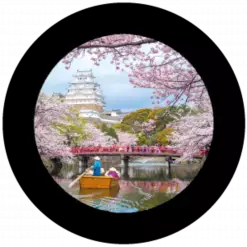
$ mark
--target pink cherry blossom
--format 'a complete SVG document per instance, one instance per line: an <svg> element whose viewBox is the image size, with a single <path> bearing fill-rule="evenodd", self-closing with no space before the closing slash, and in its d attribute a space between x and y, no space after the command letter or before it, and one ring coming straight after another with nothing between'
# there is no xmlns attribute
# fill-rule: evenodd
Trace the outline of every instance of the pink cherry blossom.
<svg viewBox="0 0 247 247"><path fill-rule="evenodd" d="M142 125L142 131L146 133L148 133L154 131L156 127L155 121L152 119L151 118L148 122L144 122Z"/></svg>
<svg viewBox="0 0 247 247"><path fill-rule="evenodd" d="M201 113L195 116L185 116L172 125L176 130L173 136L173 141L178 146L185 149L185 157L191 157L192 153L197 152L199 148L211 142L213 131L213 116L211 104L207 90L202 79L193 66L179 53L174 50L170 47L160 42L149 38L136 35L120 34L118 35L112 35L98 38L81 45L66 55L62 62L66 64L66 68L70 66L74 59L84 56L87 50L94 58L97 65L102 61L111 55L113 65L117 67L122 63L126 67L130 83L137 87L144 88L153 88L153 94L159 97L157 102L153 101L152 104L164 102L168 105L175 105L180 103L185 99L185 103L201 109Z"/></svg>
<svg viewBox="0 0 247 247"><path fill-rule="evenodd" d="M137 139L136 135L124 132L118 131L117 132L117 133L119 141L118 143L121 145L127 145L136 144L137 140Z"/></svg>
<svg viewBox="0 0 247 247"><path fill-rule="evenodd" d="M110 146L117 143L117 142L115 139L110 136L105 135L101 130L97 128L91 123L87 123L85 128L85 132L89 134L88 135L87 140L83 141L81 144L81 146L96 146L100 145L105 146Z"/></svg>
<svg viewBox="0 0 247 247"><path fill-rule="evenodd" d="M41 93L39 97L36 105L34 122L34 126L35 138L38 151L41 156L52 157L67 155L71 157L70 148L65 144L67 140L66 137L58 133L58 131L53 128L51 124L58 123L64 123L60 116L67 114L71 114L68 106L59 101L58 97L52 96L48 96L42 93Z"/></svg>
<svg viewBox="0 0 247 247"><path fill-rule="evenodd" d="M204 149L206 146L210 146L213 136L213 113L209 110L205 110L202 113L195 115L190 116L190 115L183 117L177 121L171 123L169 127L173 128L175 130L172 135L170 140L175 148L183 150L183 155L180 160L192 159L194 154L199 153L200 149ZM207 107L211 108L211 105Z"/></svg>

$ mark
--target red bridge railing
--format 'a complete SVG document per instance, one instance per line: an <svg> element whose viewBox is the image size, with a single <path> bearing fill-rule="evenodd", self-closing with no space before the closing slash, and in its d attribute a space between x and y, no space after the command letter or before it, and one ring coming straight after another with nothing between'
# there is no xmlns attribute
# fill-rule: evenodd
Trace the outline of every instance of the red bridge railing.
<svg viewBox="0 0 247 247"><path fill-rule="evenodd" d="M183 154L183 151L174 149L175 148L168 148L161 146L162 147L152 146L147 147L137 146L132 147L124 146L119 146L97 147L92 146L88 147L72 147L70 151L74 154L93 153L119 153L123 152L126 153L126 152L133 153L162 153L179 154ZM201 149L199 153L197 154L202 156L207 154L208 152L207 150Z"/></svg>

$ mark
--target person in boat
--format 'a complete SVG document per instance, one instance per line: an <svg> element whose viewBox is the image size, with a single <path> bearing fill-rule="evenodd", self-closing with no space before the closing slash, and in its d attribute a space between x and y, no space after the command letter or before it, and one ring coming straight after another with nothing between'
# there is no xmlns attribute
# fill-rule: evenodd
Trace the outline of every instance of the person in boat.
<svg viewBox="0 0 247 247"><path fill-rule="evenodd" d="M109 176L115 178L115 179L119 179L120 177L120 173L113 167L109 169L105 174L105 176Z"/></svg>
<svg viewBox="0 0 247 247"><path fill-rule="evenodd" d="M85 174L83 175L88 176L93 176L94 172L94 169L92 168L93 166L89 168L84 172ZM104 168L102 168L100 169L101 175L102 176L104 176L105 172Z"/></svg>
<svg viewBox="0 0 247 247"><path fill-rule="evenodd" d="M100 176L101 174L101 162L99 157L97 156L93 159L95 160L94 164L91 168L93 169L93 176Z"/></svg>

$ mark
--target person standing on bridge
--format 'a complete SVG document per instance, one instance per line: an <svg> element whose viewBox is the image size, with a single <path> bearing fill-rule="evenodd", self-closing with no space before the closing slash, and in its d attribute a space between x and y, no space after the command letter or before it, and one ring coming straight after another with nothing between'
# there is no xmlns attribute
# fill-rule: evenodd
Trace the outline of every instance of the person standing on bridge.
<svg viewBox="0 0 247 247"><path fill-rule="evenodd" d="M134 152L134 144L132 142L131 147L131 152Z"/></svg>
<svg viewBox="0 0 247 247"><path fill-rule="evenodd" d="M91 167L93 170L93 176L100 176L101 174L101 162L99 157L97 156L93 159L95 159L94 165Z"/></svg>

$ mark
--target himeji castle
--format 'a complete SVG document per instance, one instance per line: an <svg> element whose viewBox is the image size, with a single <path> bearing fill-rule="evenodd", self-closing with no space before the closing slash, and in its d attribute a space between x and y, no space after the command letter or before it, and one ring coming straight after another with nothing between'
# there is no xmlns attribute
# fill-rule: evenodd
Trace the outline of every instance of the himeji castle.
<svg viewBox="0 0 247 247"><path fill-rule="evenodd" d="M80 112L80 116L84 118L95 120L98 122L103 122L111 124L118 123L121 121L121 117L117 114L121 111L104 111L105 102L103 94L99 84L95 80L92 70L83 71L77 70L77 72L74 76L73 74L74 80L68 84L70 84L68 91L65 98L65 103L72 105L77 108Z"/></svg>

